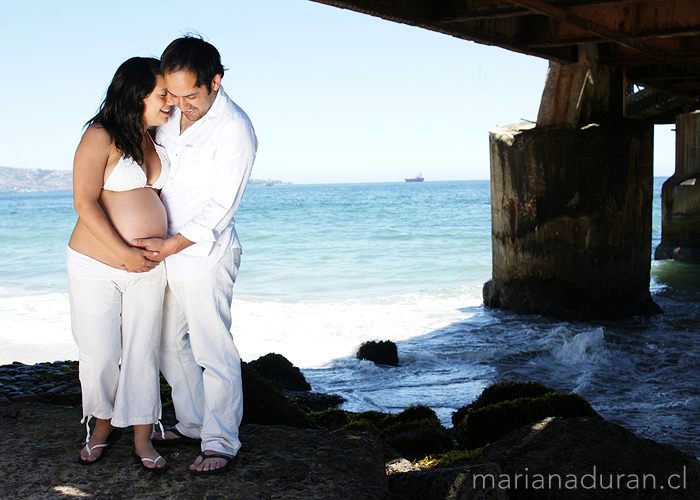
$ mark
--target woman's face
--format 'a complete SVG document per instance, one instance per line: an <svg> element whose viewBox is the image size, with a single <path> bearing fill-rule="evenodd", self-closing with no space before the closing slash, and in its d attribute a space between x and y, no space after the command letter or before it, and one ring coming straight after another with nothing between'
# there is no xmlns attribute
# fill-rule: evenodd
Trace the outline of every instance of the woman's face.
<svg viewBox="0 0 700 500"><path fill-rule="evenodd" d="M157 76L156 85L144 102L143 123L146 128L153 126L161 125L167 122L170 109L172 106L168 103L167 92L163 76Z"/></svg>

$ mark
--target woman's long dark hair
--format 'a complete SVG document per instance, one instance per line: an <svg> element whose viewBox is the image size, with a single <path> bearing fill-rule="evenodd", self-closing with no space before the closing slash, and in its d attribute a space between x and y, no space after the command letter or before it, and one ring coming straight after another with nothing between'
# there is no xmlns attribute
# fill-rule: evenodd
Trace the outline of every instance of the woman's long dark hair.
<svg viewBox="0 0 700 500"><path fill-rule="evenodd" d="M142 145L144 127L142 117L144 110L144 101L155 88L157 76L162 75L160 68L160 61L154 58L134 57L124 62L117 70L108 88L105 99L96 115L87 122L86 126L98 123L105 129L116 146L126 157L130 157L139 164L143 164L144 156Z"/></svg>

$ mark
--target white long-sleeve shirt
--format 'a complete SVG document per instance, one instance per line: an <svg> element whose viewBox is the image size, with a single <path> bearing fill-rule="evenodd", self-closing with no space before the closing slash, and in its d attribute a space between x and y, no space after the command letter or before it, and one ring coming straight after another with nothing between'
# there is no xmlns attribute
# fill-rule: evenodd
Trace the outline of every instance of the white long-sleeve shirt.
<svg viewBox="0 0 700 500"><path fill-rule="evenodd" d="M180 134L181 111L173 105L167 124L157 127L156 141L165 147L171 162L169 179L160 195L167 211L169 236L180 234L195 244L167 258L166 263L169 279L178 280L187 280L199 277L210 271L228 249L241 247L235 228L234 215L245 189L253 167L258 143L252 123L244 111L233 102L220 86L216 100L205 115Z"/></svg>

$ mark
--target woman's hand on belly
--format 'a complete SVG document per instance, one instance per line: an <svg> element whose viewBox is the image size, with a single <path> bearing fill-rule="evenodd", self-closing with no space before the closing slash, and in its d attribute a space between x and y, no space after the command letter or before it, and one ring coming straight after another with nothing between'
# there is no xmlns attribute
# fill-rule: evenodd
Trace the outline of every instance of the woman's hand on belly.
<svg viewBox="0 0 700 500"><path fill-rule="evenodd" d="M93 224L92 230L80 217L70 239L70 247L77 251L113 267L135 272L146 272L154 268L158 263L153 252L136 247L130 243L135 238L167 238L167 216L165 208L154 190L148 187L122 192L114 192L102 190L97 201L97 210L92 210L106 216L109 228L119 240L118 244L105 238L97 238L108 232L106 228ZM95 229L99 234L94 233Z"/></svg>
<svg viewBox="0 0 700 500"><path fill-rule="evenodd" d="M152 257L158 253L135 247L131 247L127 255L122 256L123 264L122 269L136 273L147 272L155 268L160 263L157 261L149 260L148 257Z"/></svg>
<svg viewBox="0 0 700 500"><path fill-rule="evenodd" d="M149 258L160 262L169 256L175 254L188 247L195 244L179 233L174 236L166 239L156 238L147 238L135 239L130 243L134 246L141 247L146 250L154 252L154 256Z"/></svg>

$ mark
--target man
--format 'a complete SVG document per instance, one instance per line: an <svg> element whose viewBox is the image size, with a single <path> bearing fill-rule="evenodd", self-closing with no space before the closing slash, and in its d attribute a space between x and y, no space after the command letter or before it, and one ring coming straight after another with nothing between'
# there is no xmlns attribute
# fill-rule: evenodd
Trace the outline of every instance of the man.
<svg viewBox="0 0 700 500"><path fill-rule="evenodd" d="M230 333L233 287L240 263L241 247L234 226L234 215L249 179L257 149L257 138L249 118L225 93L221 85L224 71L217 48L199 38L186 36L172 42L163 53L161 63L170 99L174 105L167 124L158 127L156 141L166 147L171 163L169 180L160 195L168 213L169 235L167 240L149 239L134 240L134 245L158 252L157 260L165 259L168 281L165 298L160 360L161 371L172 388L172 396L178 422L176 426L153 438L160 445L201 440L201 453L190 466L190 472L199 475L225 472L241 446L237 435L243 409L240 358Z"/></svg>

